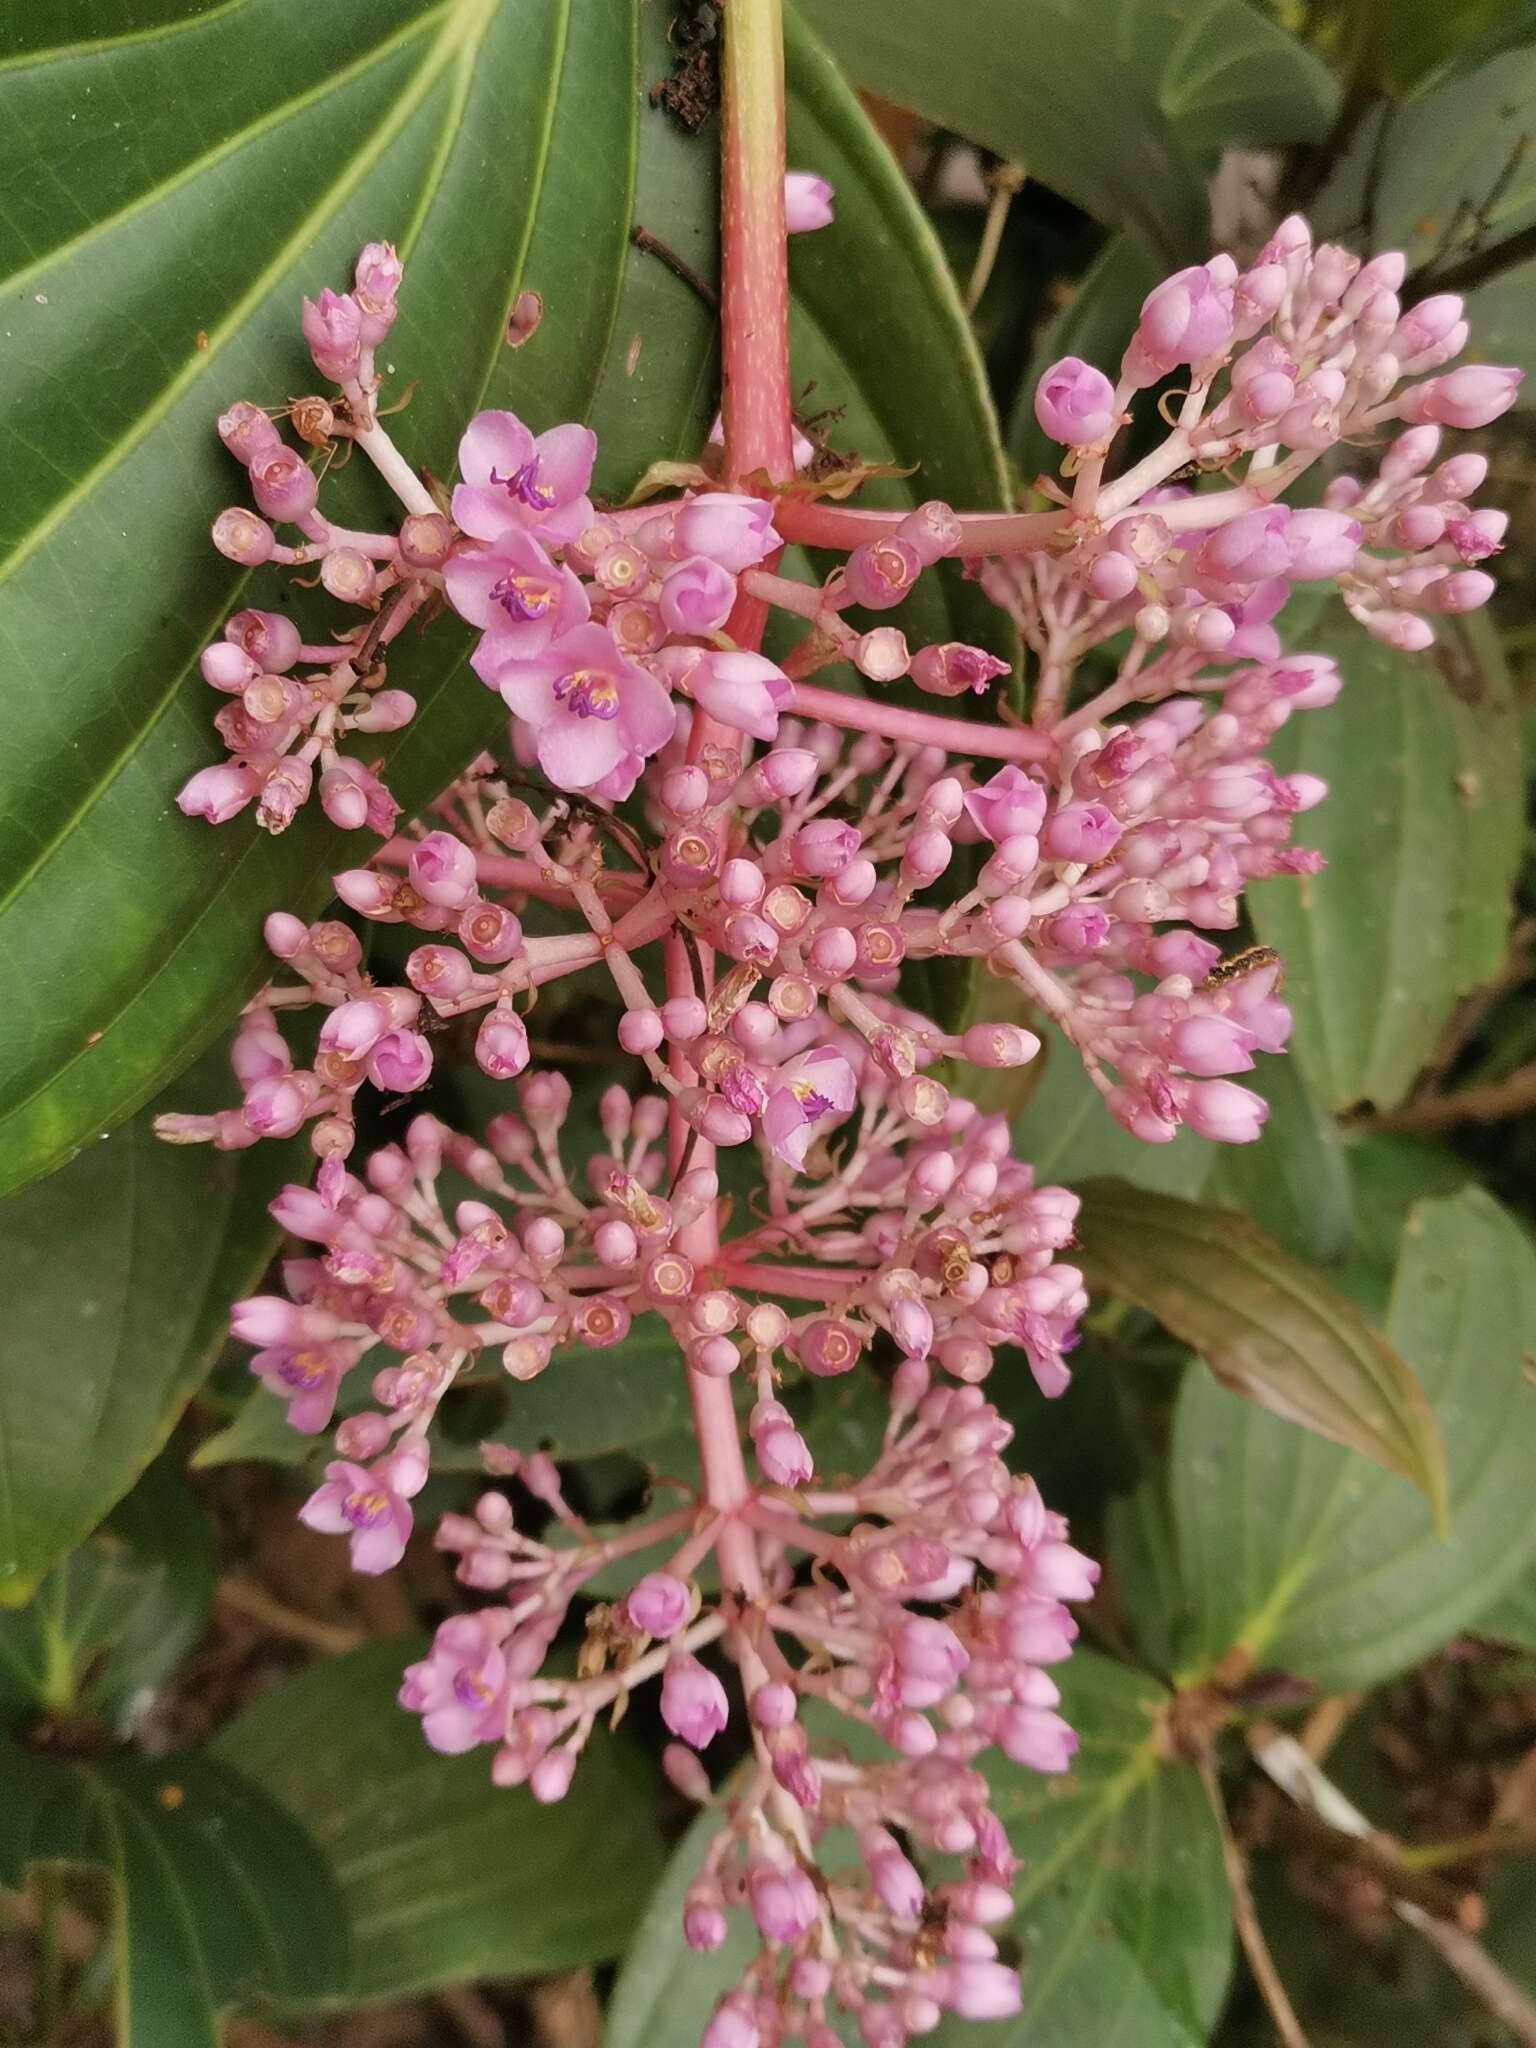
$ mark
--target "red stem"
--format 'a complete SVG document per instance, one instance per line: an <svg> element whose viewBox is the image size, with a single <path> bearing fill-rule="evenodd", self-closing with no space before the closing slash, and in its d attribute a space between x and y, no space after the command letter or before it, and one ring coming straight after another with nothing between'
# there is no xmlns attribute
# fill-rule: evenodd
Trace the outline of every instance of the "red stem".
<svg viewBox="0 0 1536 2048"><path fill-rule="evenodd" d="M723 475L731 483L763 470L771 481L788 482L793 475L788 339L787 243L784 212L785 114L783 42L780 0L726 0L722 93L722 413L725 447Z"/></svg>

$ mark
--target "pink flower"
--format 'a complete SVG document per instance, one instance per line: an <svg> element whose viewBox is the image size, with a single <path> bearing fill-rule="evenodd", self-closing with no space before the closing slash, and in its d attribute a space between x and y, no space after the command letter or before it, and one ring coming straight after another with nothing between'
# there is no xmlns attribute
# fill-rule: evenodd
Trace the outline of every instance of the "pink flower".
<svg viewBox="0 0 1536 2048"><path fill-rule="evenodd" d="M705 556L734 574L749 568L777 550L783 543L772 524L772 505L766 500L728 492L707 492L686 500L674 513L674 532L678 550L684 555Z"/></svg>
<svg viewBox="0 0 1536 2048"><path fill-rule="evenodd" d="M695 1749L704 1749L725 1726L728 1718L728 1700L722 1683L698 1659L686 1653L673 1656L665 1668L660 1699L660 1713L669 1731Z"/></svg>
<svg viewBox="0 0 1536 2048"><path fill-rule="evenodd" d="M1233 332L1235 267L1224 257L1207 264L1185 268L1154 288L1143 304L1138 327L1122 366L1124 376L1139 388L1149 386L1181 364L1197 364L1227 348Z"/></svg>
<svg viewBox="0 0 1536 2048"><path fill-rule="evenodd" d="M964 802L967 813L987 838L997 844L1019 835L1033 836L1038 834L1046 809L1046 791L1019 767L1011 764L999 770L984 785L966 792Z"/></svg>
<svg viewBox="0 0 1536 2048"><path fill-rule="evenodd" d="M742 651L703 651L687 672L687 686L691 695L709 715L725 725L768 743L776 738L780 715L793 701L793 684L777 665L758 654Z"/></svg>
<svg viewBox="0 0 1536 2048"><path fill-rule="evenodd" d="M229 763L221 763L198 770L182 788L176 799L178 808L188 817L201 817L214 824L223 823L235 816L251 802L260 786L260 779L252 770Z"/></svg>
<svg viewBox="0 0 1536 2048"><path fill-rule="evenodd" d="M423 1732L433 1748L443 1753L461 1753L481 1743L500 1739L505 1715L506 1661L497 1632L479 1615L457 1615L443 1622L437 1629L429 1657L406 1668L399 1694L400 1706L423 1715Z"/></svg>
<svg viewBox="0 0 1536 2048"><path fill-rule="evenodd" d="M736 581L729 571L705 556L693 556L667 572L658 602L661 617L668 630L679 635L703 635L724 626L736 599Z"/></svg>
<svg viewBox="0 0 1536 2048"><path fill-rule="evenodd" d="M657 752L672 735L676 715L670 697L654 676L625 658L607 629L588 623L578 627L541 654L509 666L501 676L500 692L509 709L534 728L539 766L558 788L574 791L600 791L604 780Z"/></svg>
<svg viewBox="0 0 1536 2048"><path fill-rule="evenodd" d="M596 438L590 430L574 423L556 426L536 437L511 411L489 410L474 416L459 445L459 466L463 481L453 492L452 506L454 521L473 538L495 543L511 532L531 532L551 541L574 541L592 521L593 511L587 493L596 452Z"/></svg>
<svg viewBox="0 0 1536 2048"><path fill-rule="evenodd" d="M263 1350L250 1361L250 1370L270 1392L287 1401L286 1419L289 1426L311 1436L325 1429L331 1418L342 1375L355 1360L356 1352L345 1344L328 1344L297 1351L287 1348Z"/></svg>
<svg viewBox="0 0 1536 2048"><path fill-rule="evenodd" d="M520 529L508 528L493 546L463 548L450 557L443 571L447 595L458 614L485 633L472 658L472 666L490 688L499 688L500 670L511 660L542 652L553 640L587 621L591 609L584 586L568 568L557 567L536 540Z"/></svg>
<svg viewBox="0 0 1536 2048"><path fill-rule="evenodd" d="M1046 369L1035 388L1034 411L1041 430L1051 439L1075 448L1108 441L1120 419L1114 404L1114 388L1108 377L1076 356L1068 356Z"/></svg>
<svg viewBox="0 0 1536 2048"><path fill-rule="evenodd" d="M834 194L831 184L817 174L799 171L788 171L785 176L785 230L791 234L811 232L829 225L833 218L832 202Z"/></svg>
<svg viewBox="0 0 1536 2048"><path fill-rule="evenodd" d="M343 1459L326 1464L326 1482L306 1501L298 1516L307 1526L321 1533L349 1535L352 1567L363 1574L375 1575L391 1569L402 1558L414 1519L406 1498L388 1482L382 1465L372 1471Z"/></svg>
<svg viewBox="0 0 1536 2048"><path fill-rule="evenodd" d="M800 1056L779 1070L762 1116L762 1129L774 1154L799 1169L803 1164L817 1125L823 1118L847 1115L857 1101L857 1086L852 1069L841 1053L822 1045Z"/></svg>
<svg viewBox="0 0 1536 2048"><path fill-rule="evenodd" d="M687 1621L691 1602L688 1585L667 1572L657 1571L643 1577L626 1597L625 1609L629 1622L639 1633L659 1638L671 1637Z"/></svg>

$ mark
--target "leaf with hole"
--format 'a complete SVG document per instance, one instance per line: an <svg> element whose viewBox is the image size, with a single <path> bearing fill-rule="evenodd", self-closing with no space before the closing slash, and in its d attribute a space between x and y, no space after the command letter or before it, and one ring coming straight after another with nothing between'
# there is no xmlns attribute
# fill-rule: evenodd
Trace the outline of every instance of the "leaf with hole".
<svg viewBox="0 0 1536 2048"><path fill-rule="evenodd" d="M1295 1259L1245 1217L1112 1183L1091 1183L1078 1224L1080 1256L1091 1287L1146 1310L1199 1354L1222 1385L1272 1414L1352 1450L1421 1487L1438 1520L1445 1516L1445 1455L1425 1393L1393 1346L1325 1276Z"/></svg>

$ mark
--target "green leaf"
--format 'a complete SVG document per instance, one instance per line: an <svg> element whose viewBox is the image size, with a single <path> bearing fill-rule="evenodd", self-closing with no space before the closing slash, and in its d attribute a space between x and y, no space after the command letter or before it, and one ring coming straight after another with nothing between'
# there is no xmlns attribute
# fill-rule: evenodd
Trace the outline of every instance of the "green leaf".
<svg viewBox="0 0 1536 2048"><path fill-rule="evenodd" d="M674 1850L661 1879L646 1904L610 1999L602 2048L681 2048L698 2040L718 2000L740 1980L761 1944L748 1914L738 1912L727 1915L727 1939L717 1951L694 1954L683 1941L683 1907L686 1891L698 1874L707 1845L720 1828L719 1816L705 1811L695 1820Z"/></svg>
<svg viewBox="0 0 1536 2048"><path fill-rule="evenodd" d="M1042 433L1034 414L1034 393L1043 371L1064 356L1075 355L1114 376L1136 325L1142 303L1160 279L1161 267L1143 243L1126 231L1109 238L1062 308L1040 331L1023 377L1009 427L1009 448L1024 484L1029 487L1040 473L1054 478L1064 457L1062 447Z"/></svg>
<svg viewBox="0 0 1536 2048"><path fill-rule="evenodd" d="M792 382L797 408L809 415L835 410L825 434L832 447L865 460L917 467L912 477L875 479L859 490L860 505L910 508L935 496L955 506L1006 502L1007 480L984 367L939 242L907 181L839 72L790 11L786 26L787 145L790 163L813 169L831 181L836 193L835 219L830 227L795 239L790 250ZM954 566L926 577L893 617L913 645L953 638L987 646L1006 658L1016 658L1016 638L1009 623ZM933 700L914 693L910 701L932 710Z"/></svg>
<svg viewBox="0 0 1536 2048"><path fill-rule="evenodd" d="M999 1812L1024 1863L1015 1885L1016 1930L1024 1947L1022 2011L1010 2021L980 2026L949 2020L931 2037L938 2048L1083 2048L1203 2048L1223 1998L1230 1962L1230 1918L1217 1829L1193 1767L1162 1758L1157 1728L1171 1698L1157 1681L1081 1649L1056 1673L1063 1691L1062 1712L1080 1732L1081 1748L1068 1775L1048 1779L993 1758L984 1765Z"/></svg>
<svg viewBox="0 0 1536 2048"><path fill-rule="evenodd" d="M255 1282L277 1238L264 1207L290 1170L290 1148L266 1144L241 1155L169 1146L154 1138L148 1110L48 1180L10 1199L0 1210L0 1293L8 1303L7 1341L0 1350L0 1605L26 1601L50 1563L83 1538L132 1485L165 1441L185 1402L209 1371L226 1326L228 1303ZM230 1086L210 1061L178 1085L178 1106L200 1112L224 1102Z"/></svg>
<svg viewBox="0 0 1536 2048"><path fill-rule="evenodd" d="M1446 267L1475 250L1496 244L1536 222L1536 162L1529 148L1536 83L1536 49L1527 44L1503 50L1469 71L1453 61L1396 105L1383 101L1369 109L1310 210L1320 231L1357 242L1363 233L1374 247L1404 250L1411 271Z"/></svg>
<svg viewBox="0 0 1536 2048"><path fill-rule="evenodd" d="M1445 1441L1450 1535L1437 1537L1426 1503L1394 1477L1232 1398L1200 1374L1188 1375L1176 1410L1171 1479L1184 1581L1194 1610L1183 1657L1191 1671L1204 1671L1237 1648L1261 1666L1284 1667L1333 1690L1366 1687L1416 1661L1472 1621L1529 1566L1536 1528L1527 1510L1536 1439L1536 1394L1526 1381L1522 1346L1536 1316L1536 1255L1520 1227L1481 1190L1416 1204L1407 1218L1386 1328L1387 1339L1418 1375Z"/></svg>
<svg viewBox="0 0 1536 2048"><path fill-rule="evenodd" d="M88 1542L59 1558L24 1609L0 1613L0 1716L17 1718L40 1709L94 1711L108 1716L121 1733L129 1732L137 1708L186 1653L202 1630L212 1599L215 1571L212 1529L170 1454L156 1462Z"/></svg>
<svg viewBox="0 0 1536 2048"><path fill-rule="evenodd" d="M360 241L389 234L410 260L400 316L384 356L419 387L397 431L407 455L448 476L461 423L481 403L509 403L535 421L585 417L601 440L597 488L619 494L655 459L694 454L715 401L713 318L692 289L629 237L639 223L705 276L715 267L715 138L684 136L647 95L672 64L665 11L637 0L597 8L560 0L337 0L317 17L296 0L264 0L162 23L142 5L124 36L74 45L88 24L55 0L48 54L0 67L0 264L19 312L0 345L13 411L8 550L0 559L0 650L38 686L16 694L0 786L0 953L12 991L0 1029L0 1191L47 1171L151 1094L226 1021L263 972L259 922L277 904L315 913L329 872L360 854L314 816L272 843L245 819L217 831L176 815L170 799L188 772L217 752L195 656L236 603L277 597L277 579L237 577L202 537L239 478L214 441L213 418L236 395L279 400L313 380L296 333L297 299L342 275ZM973 346L930 232L895 167L829 64L797 33L789 55L791 147L837 179L840 223L795 257L795 361L867 456L922 462L924 478L871 500L996 499L1001 481L995 435ZM449 619L396 645L390 678L417 696L421 715L388 753L388 780L408 808L418 806L497 733L500 710L466 671L464 631ZM978 593L949 577L912 606L918 637L979 637ZM521 287L541 290L546 315L533 341L513 354L501 346L508 306ZM112 110L136 107L128 157ZM302 81L278 53L303 46ZM78 602L82 564L90 564L91 602Z"/></svg>
<svg viewBox="0 0 1536 2048"><path fill-rule="evenodd" d="M1115 1122L1083 1068L1076 1049L1052 1028L1036 1026L1045 1044L1034 1065L1042 1069L1012 1129L1015 1151L1033 1165L1038 1181L1077 1185L1095 1177L1112 1176L1159 1193L1194 1195L1204 1186L1210 1172L1212 1147L1185 1128L1167 1145L1149 1145L1131 1135Z"/></svg>
<svg viewBox="0 0 1536 2048"><path fill-rule="evenodd" d="M1350 1176L1343 1143L1334 1120L1311 1100L1299 1064L1291 1058L1262 1058L1244 1082L1266 1098L1270 1110L1259 1139L1251 1144L1217 1146L1205 1192L1210 1201L1249 1216L1288 1250L1313 1263L1324 1264L1344 1256L1350 1248L1353 1222Z"/></svg>
<svg viewBox="0 0 1536 2048"><path fill-rule="evenodd" d="M33 11L57 27L43 55L0 65L0 262L13 315L0 338L0 374L10 405L0 450L9 478L0 564L0 648L14 682L0 783L0 951L9 990L0 1032L0 1192L48 1170L152 1095L228 1019L262 974L261 917L277 904L314 912L327 895L323 875L361 855L315 813L274 843L246 818L219 830L178 816L170 801L187 773L219 752L196 654L238 602L274 600L276 577L242 578L207 543L207 522L238 493L239 473L216 443L213 419L236 396L276 403L314 383L296 328L299 296L344 279L363 240L392 236L409 261L400 317L382 357L418 389L397 430L408 456L448 476L461 424L480 402L511 403L539 422L588 416L604 439L603 488L627 487L645 461L696 445L710 407L710 319L685 285L628 243L633 216L707 267L693 191L712 180L712 145L676 136L645 90L669 65L662 11L634 0L596 7L546 0L256 0L177 18L139 0L118 36L49 0ZM390 677L418 696L419 718L387 753L389 781L408 809L428 798L498 731L499 709L464 668L465 632L446 620L426 640L404 635ZM514 354L501 345L509 305L525 285L542 290L547 314L533 342ZM632 336L641 342L633 378L622 373Z"/></svg>
<svg viewBox="0 0 1536 2048"><path fill-rule="evenodd" d="M1081 1255L1091 1285L1154 1314L1169 1332L1197 1352L1223 1387L1292 1424L1343 1445L1420 1487L1439 1519L1446 1509L1444 1453L1423 1390L1392 1346L1324 1276L1293 1258L1245 1217L1105 1182L1089 1186L1077 1228Z"/></svg>
<svg viewBox="0 0 1536 2048"><path fill-rule="evenodd" d="M252 1703L219 1735L214 1751L304 1819L329 1860L353 1929L351 1977L305 1995L305 2001L349 2005L478 1977L544 1973L600 1963L621 1950L663 1862L648 1771L623 1738L596 1735L587 1746L568 1797L553 1807L538 1807L524 1789L497 1790L490 1784L488 1751L442 1757L426 1746L418 1720L394 1703L402 1668L425 1651L421 1638L381 1641L309 1669Z"/></svg>
<svg viewBox="0 0 1536 2048"><path fill-rule="evenodd" d="M91 1763L59 1763L7 1746L2 1757L8 1795L0 1811L0 1881L18 1888L36 1863L103 1866L112 1878L117 1971L115 2040L121 2048L218 2048L218 2012L254 2001L309 2002L346 1978L346 1924L342 1901L316 1845L299 1822L234 1769L201 1751L149 1760L119 1755Z"/></svg>
<svg viewBox="0 0 1536 2048"><path fill-rule="evenodd" d="M1200 161L1229 140L1269 143L1322 139L1336 94L1324 65L1245 0L1201 0L1175 10L1154 0L1033 0L1026 23L1007 0L954 8L938 0L908 0L897 10L885 0L810 0L801 8L855 82L1014 161L1112 227L1127 227L1165 264L1204 259L1210 229ZM1114 109L1112 148L1093 121L1094 109Z"/></svg>
<svg viewBox="0 0 1536 2048"><path fill-rule="evenodd" d="M1249 899L1256 930L1287 963L1285 997L1297 1016L1292 1050L1319 1105L1338 1110L1366 1101L1385 1108L1402 1100L1439 1038L1460 995L1493 974L1502 960L1521 831L1520 739L1496 639L1486 621L1444 621L1443 644L1427 656L1404 657L1375 644L1347 619L1328 622L1309 635L1309 647L1338 657L1348 683L1335 705L1296 717L1277 737L1270 754L1281 775L1305 769L1330 783L1328 801L1307 816L1305 837L1326 855L1330 866L1319 876L1266 883Z"/></svg>

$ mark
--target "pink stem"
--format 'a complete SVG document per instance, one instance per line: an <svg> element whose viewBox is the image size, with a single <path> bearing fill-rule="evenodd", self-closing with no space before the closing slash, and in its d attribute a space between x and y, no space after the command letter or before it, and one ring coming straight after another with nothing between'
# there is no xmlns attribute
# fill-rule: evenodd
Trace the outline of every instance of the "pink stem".
<svg viewBox="0 0 1536 2048"><path fill-rule="evenodd" d="M787 541L847 551L867 541L877 541L891 534L907 514L900 511L880 511L783 495L775 502L774 525ZM1071 513L1065 509L1046 513L960 513L965 538L960 551L961 555L985 555L1038 550L1070 523Z"/></svg>
<svg viewBox="0 0 1536 2048"><path fill-rule="evenodd" d="M1052 736L1038 729L985 724L915 711L798 682L794 684L793 712L847 729L877 733L889 739L939 747L949 753L1010 762L1050 760L1056 751Z"/></svg>
<svg viewBox="0 0 1536 2048"><path fill-rule="evenodd" d="M785 110L781 0L726 0L722 95L722 414L725 444L724 477L733 482L763 470L770 481L788 481L793 475L788 338L787 242L784 210Z"/></svg>

